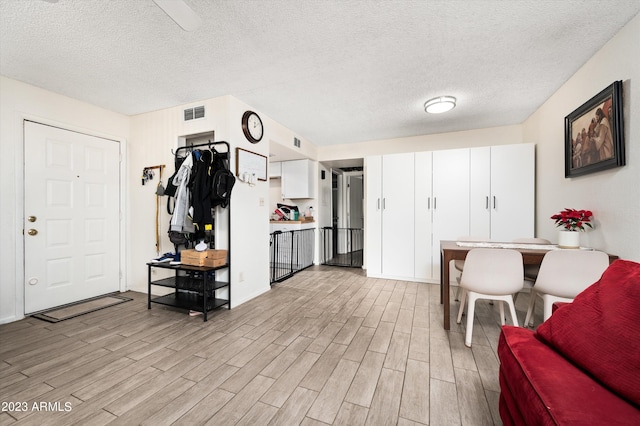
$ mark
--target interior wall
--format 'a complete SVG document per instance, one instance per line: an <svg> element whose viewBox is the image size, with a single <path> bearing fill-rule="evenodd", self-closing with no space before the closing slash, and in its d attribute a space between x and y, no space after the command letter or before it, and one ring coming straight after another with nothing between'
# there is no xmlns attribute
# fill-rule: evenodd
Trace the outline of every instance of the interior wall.
<svg viewBox="0 0 640 426"><path fill-rule="evenodd" d="M536 186L536 227L538 236L557 242L557 230L550 216L566 208L593 210L595 229L581 234L581 245L600 249L634 261L640 261L640 252L636 242L640 240L640 199L637 186L640 181L640 150L637 145L640 140L640 60L640 45L638 37L640 33L640 15L638 15L601 49L528 119L523 124L523 135L525 142L537 143ZM626 156L626 166L572 178L564 178L564 117L616 80L623 80L624 133Z"/></svg>
<svg viewBox="0 0 640 426"><path fill-rule="evenodd" d="M349 144L322 146L318 148L318 161L324 161L361 158L371 155L382 155L395 153L429 151L484 146L488 146L523 143L521 125L506 126L438 134L370 141Z"/></svg>
<svg viewBox="0 0 640 426"><path fill-rule="evenodd" d="M42 123L120 141L123 155L123 178L126 183L126 147L130 132L129 117L116 113L17 81L0 76L0 191L2 202L0 213L0 294L0 323L10 322L24 318L24 252L22 231L24 214L23 207L24 196L23 189L23 120L28 119ZM123 184L124 195L126 200L127 185Z"/></svg>
<svg viewBox="0 0 640 426"><path fill-rule="evenodd" d="M139 115L132 118L132 151L130 161L132 174L139 172L147 165L164 164L169 166L171 175L174 168L171 150L177 147L178 138L184 135L215 131L215 140L229 142L231 147L231 170L235 172L237 147L268 157L270 148L267 142L274 132L283 132L282 126L255 109L264 123L264 135L262 141L253 145L245 139L241 126L241 119L244 112L251 108L231 96L227 96ZM264 292L269 290L269 226L268 222L269 208L269 181L257 181L253 187L237 180L233 189L230 208L231 218L231 256L232 308ZM138 179L132 179L131 227L139 234L132 242L131 265L131 289L147 292L147 270L145 264L155 256L155 184L142 186ZM160 228L162 239L162 252L173 251L173 247L166 236L170 218L164 207L166 200L162 197ZM198 105L205 105L205 118L186 122L182 120L182 109ZM226 241L225 219L216 222L216 241Z"/></svg>

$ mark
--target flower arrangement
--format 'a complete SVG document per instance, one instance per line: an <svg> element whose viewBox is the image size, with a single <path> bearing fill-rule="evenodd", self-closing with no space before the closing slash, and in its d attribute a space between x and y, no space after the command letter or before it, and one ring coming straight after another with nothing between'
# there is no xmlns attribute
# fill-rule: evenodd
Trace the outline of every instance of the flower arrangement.
<svg viewBox="0 0 640 426"><path fill-rule="evenodd" d="M593 228L590 222L592 216L592 212L588 210L579 210L566 208L559 213L550 217L554 220L557 227L561 227L565 230L570 231L584 231L585 227Z"/></svg>

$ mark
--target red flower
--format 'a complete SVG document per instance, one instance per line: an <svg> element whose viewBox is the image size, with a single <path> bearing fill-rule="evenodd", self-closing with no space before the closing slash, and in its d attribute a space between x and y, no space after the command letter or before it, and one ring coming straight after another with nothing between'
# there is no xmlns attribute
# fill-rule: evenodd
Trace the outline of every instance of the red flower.
<svg viewBox="0 0 640 426"><path fill-rule="evenodd" d="M566 209L557 214L552 215L551 219L555 220L556 226L565 228L566 230L575 231L584 231L586 226L592 229L592 225L589 223L593 214L588 210Z"/></svg>

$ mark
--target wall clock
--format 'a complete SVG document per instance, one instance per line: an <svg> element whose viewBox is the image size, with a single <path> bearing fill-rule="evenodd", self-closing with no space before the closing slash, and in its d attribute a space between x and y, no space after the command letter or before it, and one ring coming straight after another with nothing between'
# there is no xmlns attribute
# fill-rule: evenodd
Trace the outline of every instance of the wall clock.
<svg viewBox="0 0 640 426"><path fill-rule="evenodd" d="M255 112L251 111L247 111L243 114L242 121L242 127L245 137L252 143L258 143L262 139L263 135L263 124L259 116Z"/></svg>

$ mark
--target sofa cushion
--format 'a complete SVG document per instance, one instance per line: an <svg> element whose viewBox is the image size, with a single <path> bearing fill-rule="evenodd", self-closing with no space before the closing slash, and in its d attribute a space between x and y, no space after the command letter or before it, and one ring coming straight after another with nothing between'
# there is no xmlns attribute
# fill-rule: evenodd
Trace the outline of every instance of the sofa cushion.
<svg viewBox="0 0 640 426"><path fill-rule="evenodd" d="M600 279L577 296L572 303L559 307L551 317L537 328L537 335L575 364L586 371L610 389L640 407L640 264L629 261L617 260L609 266Z"/></svg>
<svg viewBox="0 0 640 426"><path fill-rule="evenodd" d="M632 405L595 381L590 376L536 337L533 331L513 326L503 326L498 345L498 354L500 361L500 413L504 424L551 425L621 425L640 424L640 411Z"/></svg>

